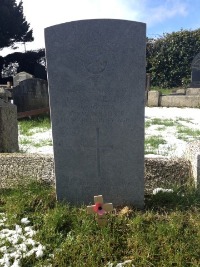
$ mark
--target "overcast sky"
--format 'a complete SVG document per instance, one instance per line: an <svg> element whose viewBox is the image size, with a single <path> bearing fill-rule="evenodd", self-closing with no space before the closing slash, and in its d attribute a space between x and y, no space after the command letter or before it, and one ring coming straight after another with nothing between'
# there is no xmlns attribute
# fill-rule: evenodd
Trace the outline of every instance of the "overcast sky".
<svg viewBox="0 0 200 267"><path fill-rule="evenodd" d="M32 50L40 48L44 48L44 28L50 26L57 24L81 19L104 18L124 19L143 22L147 23L147 36L152 37L158 37L164 33L169 33L173 31L177 31L181 29L195 29L200 28L200 0L23 0L24 14L32 29L33 27L34 42L28 43L26 45L26 50ZM14 50L6 49L0 51L0 55L6 55L4 54L15 52ZM22 45L19 50L24 52L24 46ZM18 3L21 0L17 0Z"/></svg>

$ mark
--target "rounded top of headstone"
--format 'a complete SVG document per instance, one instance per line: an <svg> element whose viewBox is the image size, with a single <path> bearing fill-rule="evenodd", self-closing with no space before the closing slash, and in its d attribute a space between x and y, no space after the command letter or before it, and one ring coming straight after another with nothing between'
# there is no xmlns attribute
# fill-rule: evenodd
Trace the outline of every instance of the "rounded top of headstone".
<svg viewBox="0 0 200 267"><path fill-rule="evenodd" d="M146 23L142 22L135 21L122 19L118 19L104 18L99 18L97 19L87 19L77 20L65 22L59 24L48 26L50 27L45 28L45 30L49 28L59 26L57 27L64 25L69 24L67 25L71 24L75 24L76 22L76 24L80 23L82 24L86 23L84 24L91 23L104 23L102 22L108 23L115 22L128 23L141 24L146 25Z"/></svg>

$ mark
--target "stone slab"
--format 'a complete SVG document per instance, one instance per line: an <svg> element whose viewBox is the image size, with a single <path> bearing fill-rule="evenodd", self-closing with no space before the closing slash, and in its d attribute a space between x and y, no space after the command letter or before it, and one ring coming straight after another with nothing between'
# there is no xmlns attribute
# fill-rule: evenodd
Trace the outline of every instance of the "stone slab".
<svg viewBox="0 0 200 267"><path fill-rule="evenodd" d="M200 97L200 88L187 88L186 91L186 95L199 95Z"/></svg>
<svg viewBox="0 0 200 267"><path fill-rule="evenodd" d="M102 195L115 205L132 204L138 207L143 207L144 197L144 103L145 81L145 45L146 41L145 24L131 21L102 19L70 22L50 27L45 30L46 51L48 75L54 150L57 197L59 201L66 201L72 204L89 204L94 195Z"/></svg>
<svg viewBox="0 0 200 267"><path fill-rule="evenodd" d="M186 89L177 89L176 92L176 94L185 95L186 93Z"/></svg>
<svg viewBox="0 0 200 267"><path fill-rule="evenodd" d="M149 91L148 94L148 106L151 107L158 107L159 105L160 92L158 91Z"/></svg>
<svg viewBox="0 0 200 267"><path fill-rule="evenodd" d="M185 154L185 158L189 160L191 162L192 170L191 170L192 172L193 180L196 187L200 188L200 141L196 141L198 140L188 143L186 149Z"/></svg>

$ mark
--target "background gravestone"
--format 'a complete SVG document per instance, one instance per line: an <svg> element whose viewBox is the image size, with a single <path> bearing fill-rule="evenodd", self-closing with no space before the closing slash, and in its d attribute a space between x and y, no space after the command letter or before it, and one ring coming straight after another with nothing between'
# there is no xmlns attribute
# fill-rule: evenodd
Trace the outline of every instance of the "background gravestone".
<svg viewBox="0 0 200 267"><path fill-rule="evenodd" d="M18 130L17 111L17 107L9 102L8 103L8 98L10 93L6 90L0 88L0 153L9 153L16 152L19 150L18 141Z"/></svg>
<svg viewBox="0 0 200 267"><path fill-rule="evenodd" d="M112 202L114 205L133 204L138 207L143 207L144 189L144 105L145 81L145 24L136 22L121 20L106 20L89 20L70 22L45 29L46 53L49 84L50 103L53 137L57 196L58 200L65 200L73 204L90 203L95 195L103 194L106 201Z"/></svg>
<svg viewBox="0 0 200 267"><path fill-rule="evenodd" d="M192 62L191 69L192 67L191 78L191 82L190 87L193 88L200 88L200 53L198 53L194 58Z"/></svg>
<svg viewBox="0 0 200 267"><path fill-rule="evenodd" d="M30 79L34 77L34 76L26 72L20 72L16 74L17 75L13 77L13 85L14 87L18 85L19 85L20 82L26 80L26 79Z"/></svg>
<svg viewBox="0 0 200 267"><path fill-rule="evenodd" d="M9 102L9 98L10 100L12 96L10 92L11 91L7 91L9 90L3 88L3 86L2 88L0 84L0 99L4 100L5 103Z"/></svg>
<svg viewBox="0 0 200 267"><path fill-rule="evenodd" d="M45 80L34 78L30 79L28 79L20 82L18 86L14 87L12 90L12 94L14 103L17 107L17 111L19 112L23 112L33 110L45 108L49 108L49 102L48 85L46 80Z"/></svg>

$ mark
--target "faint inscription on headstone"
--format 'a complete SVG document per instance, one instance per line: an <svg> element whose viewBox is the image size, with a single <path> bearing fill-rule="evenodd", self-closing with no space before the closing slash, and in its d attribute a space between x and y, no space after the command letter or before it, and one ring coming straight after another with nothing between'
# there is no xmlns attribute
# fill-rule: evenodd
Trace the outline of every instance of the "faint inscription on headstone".
<svg viewBox="0 0 200 267"><path fill-rule="evenodd" d="M145 24L136 22L120 20L100 20L96 19L72 22L54 26L45 29L46 49L51 113L53 136L56 180L56 188L58 200L64 200L74 204L89 203L93 195L109 195L109 199L114 205L131 204L142 208L144 197L144 113L145 74Z"/></svg>

